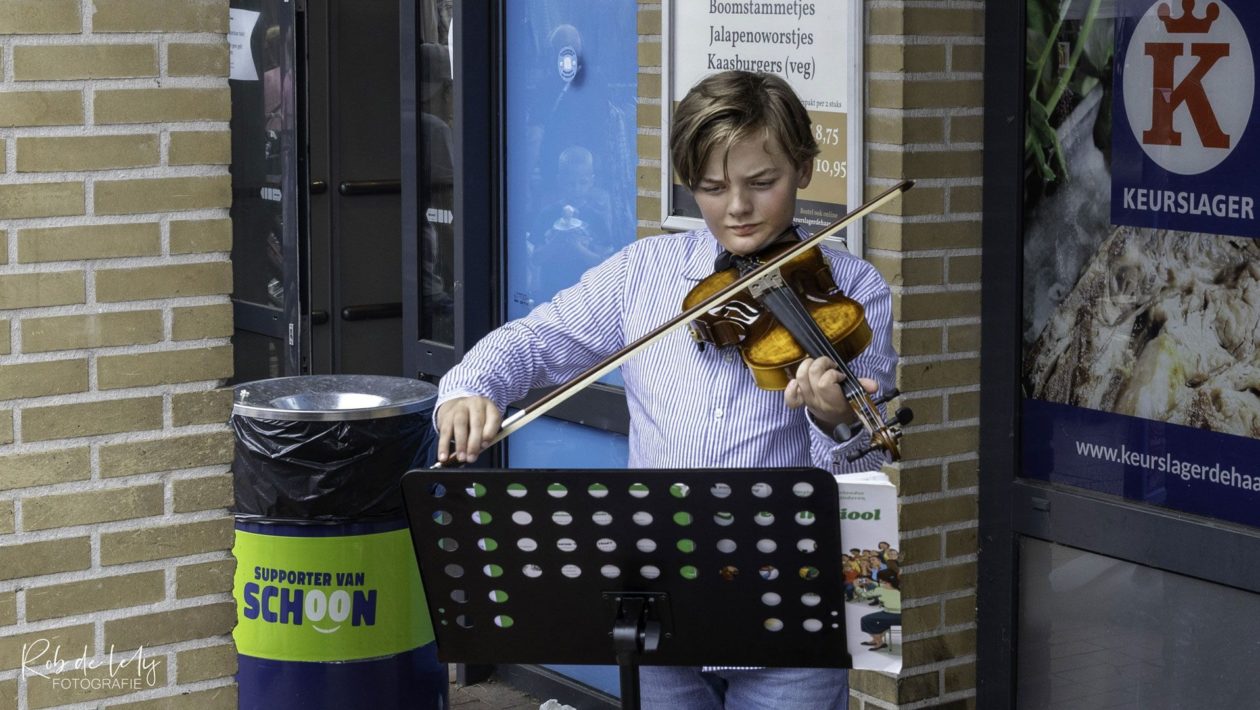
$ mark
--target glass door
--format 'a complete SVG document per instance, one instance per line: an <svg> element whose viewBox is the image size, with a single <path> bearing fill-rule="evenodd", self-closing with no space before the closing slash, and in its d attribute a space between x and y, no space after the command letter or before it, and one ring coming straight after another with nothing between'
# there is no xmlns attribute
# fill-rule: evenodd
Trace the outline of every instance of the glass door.
<svg viewBox="0 0 1260 710"><path fill-rule="evenodd" d="M1260 399L1249 378L1259 362L1254 334L1260 315L1247 295L1256 281L1257 230L1243 208L1260 196L1251 156L1260 146L1254 111L1253 37L1260 28L1260 7L1216 1L1208 12L1154 0L1026 0L987 6L985 274L1019 273L1020 279L985 279L981 516L980 707L1234 707L1260 691L1260 683L1237 645L1250 646L1260 609L1260 571L1250 562L1260 540Z"/></svg>

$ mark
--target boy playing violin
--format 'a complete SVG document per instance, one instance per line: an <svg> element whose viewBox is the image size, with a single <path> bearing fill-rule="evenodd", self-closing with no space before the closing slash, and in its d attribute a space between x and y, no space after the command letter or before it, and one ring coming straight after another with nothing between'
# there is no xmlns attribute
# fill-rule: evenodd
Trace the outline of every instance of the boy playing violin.
<svg viewBox="0 0 1260 710"><path fill-rule="evenodd" d="M677 108L672 123L670 151L675 173L693 194L707 226L694 231L640 239L616 253L523 318L508 323L483 339L441 381L436 416L439 460L473 461L499 430L505 406L534 389L563 383L677 315L688 291L713 272L719 257L751 255L776 242L808 235L793 223L797 190L808 186L818 150L804 106L788 85L777 76L733 71L709 76L693 87ZM833 439L837 426L854 424L854 415L838 383L843 376L828 358L804 360L782 394L759 389L734 348L698 347L688 332L680 327L621 365L630 417L629 468L818 467L835 472L878 468L880 452L847 463L843 452L869 443L864 430L844 442ZM846 671L835 669L772 669L744 670L644 667L640 670L643 708L845 708L848 694ZM891 296L887 285L871 265L848 253L821 247L840 291L863 305L873 336L870 345L848 364L869 393L892 390L897 356L892 346Z"/></svg>

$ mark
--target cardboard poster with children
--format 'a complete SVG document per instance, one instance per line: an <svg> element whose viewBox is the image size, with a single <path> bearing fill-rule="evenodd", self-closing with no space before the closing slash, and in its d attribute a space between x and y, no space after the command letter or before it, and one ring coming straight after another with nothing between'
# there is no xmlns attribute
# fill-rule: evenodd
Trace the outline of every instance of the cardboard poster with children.
<svg viewBox="0 0 1260 710"><path fill-rule="evenodd" d="M842 562L845 587L845 617L848 645L854 669L899 673L902 665L900 567L896 488L882 472L836 474L840 500L841 541L844 552Z"/></svg>

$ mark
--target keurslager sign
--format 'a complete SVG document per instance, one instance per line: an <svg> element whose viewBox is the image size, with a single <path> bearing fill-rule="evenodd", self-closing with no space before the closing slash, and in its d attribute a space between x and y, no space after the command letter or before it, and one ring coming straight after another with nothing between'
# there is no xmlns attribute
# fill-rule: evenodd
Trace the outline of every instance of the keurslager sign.
<svg viewBox="0 0 1260 710"><path fill-rule="evenodd" d="M1114 66L1112 146L1112 220L1113 224L1251 237L1259 236L1260 184L1255 168L1260 160L1260 126L1256 126L1254 49L1251 42L1260 31L1260 3L1250 0L1119 0L1116 27L1116 54Z"/></svg>

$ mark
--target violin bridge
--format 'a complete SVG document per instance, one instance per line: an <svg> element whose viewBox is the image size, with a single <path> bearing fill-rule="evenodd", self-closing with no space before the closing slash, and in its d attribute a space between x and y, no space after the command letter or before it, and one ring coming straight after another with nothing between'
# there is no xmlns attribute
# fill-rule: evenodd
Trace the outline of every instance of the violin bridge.
<svg viewBox="0 0 1260 710"><path fill-rule="evenodd" d="M773 290L786 287L786 283L780 272L776 270L766 275L749 285L748 289L750 294L756 299L760 300L761 296L767 292Z"/></svg>

